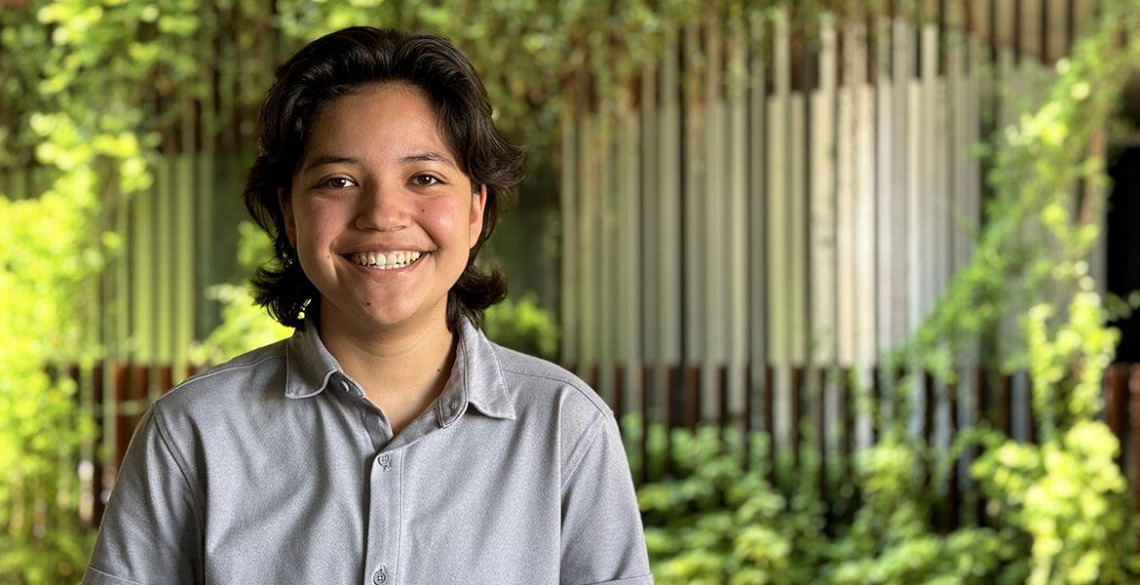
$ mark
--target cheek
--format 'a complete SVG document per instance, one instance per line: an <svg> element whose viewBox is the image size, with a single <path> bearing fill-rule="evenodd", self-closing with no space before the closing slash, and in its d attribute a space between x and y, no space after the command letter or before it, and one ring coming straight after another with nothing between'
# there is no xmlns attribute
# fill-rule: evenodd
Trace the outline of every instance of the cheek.
<svg viewBox="0 0 1140 585"><path fill-rule="evenodd" d="M448 242L458 237L456 231L460 224L459 220L463 218L457 204L446 202L441 202L437 205L429 204L423 205L420 210L420 223L439 243Z"/></svg>
<svg viewBox="0 0 1140 585"><path fill-rule="evenodd" d="M295 219L296 231L299 239L303 237L309 241L327 239L328 235L334 232L346 222L344 210L332 206L310 205L296 208Z"/></svg>

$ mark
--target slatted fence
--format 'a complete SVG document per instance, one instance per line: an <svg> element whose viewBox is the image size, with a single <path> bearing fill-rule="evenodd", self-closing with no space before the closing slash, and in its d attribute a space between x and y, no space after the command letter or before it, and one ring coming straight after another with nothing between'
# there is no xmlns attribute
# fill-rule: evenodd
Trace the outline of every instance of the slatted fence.
<svg viewBox="0 0 1140 585"><path fill-rule="evenodd" d="M844 371L866 388L880 383L877 357L902 343L929 315L956 272L968 264L983 218L985 162L971 152L975 145L1037 104L1091 7L1083 2L920 2L926 16L884 13L855 18L823 14L808 20L779 8L747 21L713 8L702 18L665 32L663 48L628 85L629 99L605 99L586 75L567 91L561 150L563 251L561 320L565 328L562 360L596 381L599 392L610 403L645 412L649 421L671 421L676 415L769 432L775 449L794 451L799 439L796 422L806 417L829 429L850 409L843 385L810 383L822 371ZM958 389L933 381L913 386L910 427L945 450L957 429L977 422L987 376L966 375ZM1008 431L1030 439L1029 387L1025 380L1009 380ZM855 415L846 437L824 436L821 440L833 451L872 444L876 430L872 415ZM1103 236L1089 259L1094 277L1104 282ZM1012 313L1002 330L999 349L1017 333ZM960 365L964 374L985 367L977 354ZM673 391L693 399L679 411ZM803 387L818 391L818 400L804 400Z"/></svg>
<svg viewBox="0 0 1140 585"><path fill-rule="evenodd" d="M80 393L85 415L95 421L98 434L79 467L82 480L82 514L86 522L97 525L135 425L151 402L153 388L169 388L196 370L176 371L170 366L152 367L109 362L86 369L71 367L56 374L71 377L90 392ZM850 473L854 453L862 446L853 433L858 416L852 371L794 368L790 374L791 419L786 423L799 430L791 435L792 468L798 468L804 448L812 448L822 468L837 472L820 474L818 489L824 501L834 498ZM697 429L704 422L727 429L728 381L732 374L724 364L708 375L695 366L662 368L644 364L631 372L619 365L607 372L594 367L587 371L586 381L596 387L608 376L618 391L611 406L622 419L632 412L649 421L653 411L663 411L665 428ZM1107 369L1104 380L1105 420L1122 445L1118 460L1130 480L1134 505L1140 510L1140 364L1117 364ZM970 383L959 386L972 392L973 421L982 421L1012 437L1027 441L1036 440L1028 402L1019 402L1013 388L1026 383L1024 378L978 369L970 372ZM757 425L742 429L750 434L776 428L775 397L772 392L776 369L769 365L754 373L749 365L739 375L762 382L749 390L743 407ZM945 528L956 526L970 499L963 496L970 490L959 465L944 489L945 503L939 523ZM933 406L939 389L928 376L920 385L927 407L922 413L921 435L928 441L936 440ZM663 468L653 470L643 464L634 480L640 485L672 474L672 441L666 442ZM646 433L627 438L627 450L644 462L650 460ZM872 379L878 381L865 389L874 398L883 398L891 376L874 369ZM767 453L747 453L746 459L774 462L778 456L776 442L766 442ZM834 412L817 403L820 390L830 386L837 400ZM638 381L639 396L632 403L618 397L626 396L624 384L631 377ZM883 421L882 400L871 400L873 417ZM1020 429L1015 423L1020 413L1030 418ZM878 425L872 429L870 441L878 440ZM951 433L960 431L959 421L954 418ZM713 379L713 386L703 386L705 379ZM711 404L713 412L702 410Z"/></svg>

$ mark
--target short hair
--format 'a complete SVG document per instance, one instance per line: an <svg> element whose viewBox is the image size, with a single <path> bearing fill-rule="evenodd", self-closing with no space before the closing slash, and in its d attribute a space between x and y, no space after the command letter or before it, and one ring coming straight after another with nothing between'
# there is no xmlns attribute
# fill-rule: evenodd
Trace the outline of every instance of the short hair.
<svg viewBox="0 0 1140 585"><path fill-rule="evenodd" d="M404 83L423 91L437 116L443 138L457 159L457 166L471 179L473 191L486 187L482 229L459 279L447 294L447 326L455 332L462 314L480 326L484 309L506 298L507 282L499 267L485 273L474 265L479 251L495 229L499 213L512 202L516 185L522 179L523 150L507 140L493 124L491 104L477 72L461 51L443 36L427 33L410 33L366 27L350 27L311 41L281 67L260 111L259 153L249 173L243 196L248 211L274 242L276 261L261 266L252 279L256 301L277 321L292 328L300 325L304 311L321 295L302 270L285 231L285 218L277 200L279 189L289 198L292 180L303 157L307 137L321 107L366 86L387 83Z"/></svg>

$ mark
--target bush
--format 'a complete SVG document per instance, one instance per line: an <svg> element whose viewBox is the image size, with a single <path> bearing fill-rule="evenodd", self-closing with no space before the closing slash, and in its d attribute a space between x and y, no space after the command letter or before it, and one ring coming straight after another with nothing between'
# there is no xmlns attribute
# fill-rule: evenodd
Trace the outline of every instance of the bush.
<svg viewBox="0 0 1140 585"><path fill-rule="evenodd" d="M886 434L878 444L857 454L852 479L834 488L835 493L852 490L859 504L850 520L833 514L818 492L810 458L800 457L808 469L783 489L766 480L765 435L751 434L753 460L745 461L741 432L702 427L695 433L680 428L670 431L674 476L640 486L638 496L654 577L660 585L703 583L748 584L900 584L1131 583L1137 580L1135 542L1119 470L1113 462L1115 440L1099 422L1076 427L1063 445L1035 447L1007 441L987 450L973 468L993 512L988 526L965 525L945 535L934 532L931 510L941 505L920 472L929 457L924 443L903 434ZM653 423L646 430L650 470L663 469L665 428ZM637 414L622 419L626 438L636 443L644 427ZM643 463L634 454L630 465L637 475ZM1034 457L1033 450L1048 449L1048 457ZM1043 553L1055 560L1042 563Z"/></svg>
<svg viewBox="0 0 1140 585"><path fill-rule="evenodd" d="M509 298L485 311L483 330L492 341L522 352L556 362L559 356L559 329L552 315L538 305L534 295L529 294L515 300Z"/></svg>

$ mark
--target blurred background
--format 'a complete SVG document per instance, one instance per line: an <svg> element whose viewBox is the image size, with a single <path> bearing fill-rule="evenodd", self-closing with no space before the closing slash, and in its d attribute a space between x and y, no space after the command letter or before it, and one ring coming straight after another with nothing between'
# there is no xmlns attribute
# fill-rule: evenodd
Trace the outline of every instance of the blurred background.
<svg viewBox="0 0 1140 585"><path fill-rule="evenodd" d="M1140 6L1133 0L661 0L601 1L0 0L0 385L0 583L77 583L133 427L151 402L192 373L290 334L252 304L245 281L271 254L270 242L248 219L239 195L256 150L257 110L278 66L307 41L350 25L439 31L465 51L483 76L501 128L528 149L527 180L481 260L505 268L511 299L489 312L485 329L494 340L563 364L594 386L621 419L657 583L1131 583L1140 581L1140 316L1140 76Z"/></svg>

